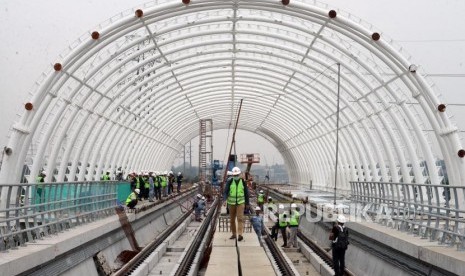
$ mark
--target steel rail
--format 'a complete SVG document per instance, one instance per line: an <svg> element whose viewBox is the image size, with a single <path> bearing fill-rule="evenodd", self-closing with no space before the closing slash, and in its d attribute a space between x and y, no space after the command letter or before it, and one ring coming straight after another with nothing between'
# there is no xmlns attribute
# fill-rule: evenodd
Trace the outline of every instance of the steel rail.
<svg viewBox="0 0 465 276"><path fill-rule="evenodd" d="M114 276L129 275L139 265L167 239L175 229L176 229L193 213L190 211L186 211L181 217L174 222L171 226L167 228L151 242L146 246L122 267L118 271L113 274ZM174 203L180 205L178 201L173 200Z"/></svg>
<svg viewBox="0 0 465 276"><path fill-rule="evenodd" d="M191 269L192 264L197 256L198 250L200 248L202 241L206 235L208 229L212 222L214 226L217 223L211 219L217 216L218 208L212 207L209 211L206 218L204 219L204 223L202 223L198 232L194 240L190 245L188 249L186 254L182 260L176 271L175 275L187 275ZM213 206L220 204L220 200L217 198L214 202ZM213 229L214 227L210 228Z"/></svg>
<svg viewBox="0 0 465 276"><path fill-rule="evenodd" d="M401 252L389 246L379 242L369 237L351 229L349 237L349 243L372 255L397 267L399 267L405 271L413 275L426 275L449 276L457 275L441 268L437 267ZM298 233L298 237L329 265L333 268L332 261L332 256L322 248L320 247L299 231ZM285 200L289 200L289 197L273 189L268 189L273 193L275 197ZM317 222L319 226L325 229L329 232L332 227L332 223L320 221L321 222ZM315 211L318 207L314 204L311 204L310 212L316 215ZM347 275L354 275L351 271L346 268L344 273Z"/></svg>
<svg viewBox="0 0 465 276"><path fill-rule="evenodd" d="M266 231L267 235L264 239L265 242L278 268L281 273L281 275L296 275L294 271L288 262L283 253L279 248L279 246L273 241L267 228L265 228L265 233Z"/></svg>

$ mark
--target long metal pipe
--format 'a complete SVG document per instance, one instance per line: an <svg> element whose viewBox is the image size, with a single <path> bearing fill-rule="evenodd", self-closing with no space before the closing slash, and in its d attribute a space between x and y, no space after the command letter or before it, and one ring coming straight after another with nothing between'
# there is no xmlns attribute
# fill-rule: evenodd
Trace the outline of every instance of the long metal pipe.
<svg viewBox="0 0 465 276"><path fill-rule="evenodd" d="M240 116L243 100L242 98L240 101L238 112L234 129L232 137L232 139L228 156L227 157L226 164L227 164L232 151L232 149L235 143L235 137L238 124L238 123ZM227 176L227 169L224 170L223 180L221 184L221 190L220 188L221 193L220 197L223 193L225 182L225 180Z"/></svg>

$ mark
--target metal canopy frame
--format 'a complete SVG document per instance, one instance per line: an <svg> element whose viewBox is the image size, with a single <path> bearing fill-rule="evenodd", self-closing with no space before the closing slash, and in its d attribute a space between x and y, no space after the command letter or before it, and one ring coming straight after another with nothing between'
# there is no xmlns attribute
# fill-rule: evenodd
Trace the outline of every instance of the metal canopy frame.
<svg viewBox="0 0 465 276"><path fill-rule="evenodd" d="M44 73L19 121L12 128L8 146L13 153L4 156L0 179L1 183L19 182L22 168L27 163L33 177L43 168L55 181L98 180L102 171L122 167L125 172L168 168L186 143L198 135L198 120L215 119L215 129L225 129L231 125L239 99L244 99L240 128L268 139L281 153L289 170L291 182L330 190L334 182L337 86L337 63L341 64L340 142L338 185L341 192L350 190L349 181L382 181L428 183L439 184L443 180L436 159L444 159L450 182L456 184L465 183L464 160L457 155L462 148L456 127L452 125L430 83L393 42L353 15L333 10L316 1L299 1L259 0L168 0L151 2L110 19L69 47L68 52L59 58L49 72Z"/></svg>

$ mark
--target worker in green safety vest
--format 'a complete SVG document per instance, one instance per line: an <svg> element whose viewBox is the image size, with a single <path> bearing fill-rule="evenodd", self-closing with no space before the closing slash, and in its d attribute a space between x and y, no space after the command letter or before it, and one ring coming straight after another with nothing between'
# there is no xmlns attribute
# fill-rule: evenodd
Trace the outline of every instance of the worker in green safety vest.
<svg viewBox="0 0 465 276"><path fill-rule="evenodd" d="M298 208L296 203L292 203L291 205L290 216L289 222L290 236L288 244L288 248L292 246L296 248L298 247L297 240L297 232L299 225L300 215L299 208Z"/></svg>
<svg viewBox="0 0 465 276"><path fill-rule="evenodd" d="M280 204L278 208L279 212L278 219L278 226L281 232L281 236L282 234L284 245L283 243L282 247L287 247L287 235L286 231L288 224L288 215L285 213L283 204Z"/></svg>
<svg viewBox="0 0 465 276"><path fill-rule="evenodd" d="M128 208L130 209L134 209L138 202L138 196L140 193L140 189L136 189L132 192L131 192L127 198L125 203Z"/></svg>
<svg viewBox="0 0 465 276"><path fill-rule="evenodd" d="M105 173L101 178L102 181L109 181L110 179L110 171L106 171L106 175Z"/></svg>
<svg viewBox="0 0 465 276"><path fill-rule="evenodd" d="M161 187L163 195L163 197L165 197L169 194L167 192L168 178L168 172L166 171L165 170L161 176Z"/></svg>
<svg viewBox="0 0 465 276"><path fill-rule="evenodd" d="M37 185L36 187L36 191L38 198L37 203L44 203L45 195L44 184L43 184L45 181L46 173L45 171L41 171L39 175L37 176L36 181Z"/></svg>
<svg viewBox="0 0 465 276"><path fill-rule="evenodd" d="M240 177L241 171L237 166L232 169L232 178L226 183L223 195L223 199L225 200L228 205L230 217L230 222L232 235L229 239L236 239L237 236L238 241L243 240L244 212L244 208L249 208L249 192L245 180ZM236 217L238 222L237 229L236 228Z"/></svg>
<svg viewBox="0 0 465 276"><path fill-rule="evenodd" d="M155 174L154 187L155 197L157 200L161 200L161 187L162 179L160 174L161 173L157 171Z"/></svg>

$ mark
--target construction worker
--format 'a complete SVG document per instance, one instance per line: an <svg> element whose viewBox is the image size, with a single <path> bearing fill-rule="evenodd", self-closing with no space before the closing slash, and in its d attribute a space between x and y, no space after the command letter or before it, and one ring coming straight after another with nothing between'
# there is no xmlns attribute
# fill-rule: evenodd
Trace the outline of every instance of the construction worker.
<svg viewBox="0 0 465 276"><path fill-rule="evenodd" d="M161 186L162 180L160 174L161 173L157 171L155 174L154 185L155 198L158 200L161 200Z"/></svg>
<svg viewBox="0 0 465 276"><path fill-rule="evenodd" d="M143 196L145 195L145 186L144 175L145 173L141 171L138 178L139 182L139 184L137 188L141 191L140 192L138 195L138 199L140 200L143 200Z"/></svg>
<svg viewBox="0 0 465 276"><path fill-rule="evenodd" d="M140 189L135 189L134 191L130 193L126 200L126 206L130 209L134 209L138 202L138 196L140 193Z"/></svg>
<svg viewBox="0 0 465 276"><path fill-rule="evenodd" d="M279 209L278 222L278 226L281 232L281 236L282 234L284 245L283 243L282 247L287 247L287 234L286 232L288 224L288 217L284 210L284 205L282 204L280 204L278 208Z"/></svg>
<svg viewBox="0 0 465 276"><path fill-rule="evenodd" d="M258 208L259 206L262 211L263 211L263 207L265 199L264 191L262 190L260 190L257 196L257 200Z"/></svg>
<svg viewBox="0 0 465 276"><path fill-rule="evenodd" d="M244 210L246 207L249 208L249 192L245 180L240 177L242 171L237 167L232 168L232 179L226 183L223 195L223 199L226 200L229 210L232 235L229 239L236 239L237 236L238 241L243 240L244 214ZM236 228L236 217L238 222L237 229Z"/></svg>
<svg viewBox="0 0 465 276"><path fill-rule="evenodd" d="M255 216L251 217L250 220L252 226L259 240L260 244L262 244L261 241L261 237L264 230L263 217L260 215L261 209L259 206L256 206L255 209Z"/></svg>
<svg viewBox="0 0 465 276"><path fill-rule="evenodd" d="M109 181L110 179L110 170L109 172L107 169L106 174L102 175L101 180L104 181Z"/></svg>
<svg viewBox="0 0 465 276"><path fill-rule="evenodd" d="M148 187L149 191L148 194L149 202L154 202L153 197L154 199L154 178L153 173L154 172L150 171L148 177Z"/></svg>
<svg viewBox="0 0 465 276"><path fill-rule="evenodd" d="M290 233L290 237L288 243L288 247L292 246L296 248L298 247L297 240L297 232L299 224L300 218L300 212L296 209L298 208L296 203L292 203L291 206L289 224Z"/></svg>
<svg viewBox="0 0 465 276"><path fill-rule="evenodd" d="M168 172L166 171L162 173L164 174L162 175L161 176L161 180L162 180L161 184L162 194L163 192L163 197L166 197L168 194L167 195L168 178Z"/></svg>
<svg viewBox="0 0 465 276"><path fill-rule="evenodd" d="M205 196L204 198L201 194L197 194L196 198L195 217L195 221L199 221L198 222L202 221L201 216L202 212L205 208Z"/></svg>
<svg viewBox="0 0 465 276"><path fill-rule="evenodd" d="M171 170L168 174L168 195L169 195L174 192L174 184L175 180L176 180L173 172Z"/></svg>
<svg viewBox="0 0 465 276"><path fill-rule="evenodd" d="M149 174L148 172L144 172L144 178L143 176L144 184L144 190L143 197L146 201L147 200L149 199L150 187L149 178L150 180Z"/></svg>
<svg viewBox="0 0 465 276"><path fill-rule="evenodd" d="M183 176L181 172L178 172L176 179L177 185L177 192L180 193L181 191L181 186L183 178Z"/></svg>
<svg viewBox="0 0 465 276"><path fill-rule="evenodd" d="M46 173L44 170L40 172L36 179L37 184L38 183L36 187L36 190L38 197L37 203L43 203L44 201L45 196L44 185L43 183L45 182Z"/></svg>

